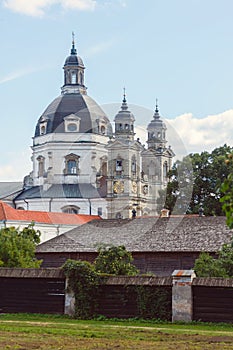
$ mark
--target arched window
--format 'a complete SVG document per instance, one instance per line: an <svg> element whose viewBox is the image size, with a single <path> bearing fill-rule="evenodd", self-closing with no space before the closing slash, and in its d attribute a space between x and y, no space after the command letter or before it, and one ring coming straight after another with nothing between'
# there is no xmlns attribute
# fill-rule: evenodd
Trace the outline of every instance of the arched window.
<svg viewBox="0 0 233 350"><path fill-rule="evenodd" d="M76 174L77 172L77 165L76 160L68 160L67 164L67 168L68 174Z"/></svg>
<svg viewBox="0 0 233 350"><path fill-rule="evenodd" d="M101 167L100 172L102 176L107 176L107 161L103 161L101 165Z"/></svg>
<svg viewBox="0 0 233 350"><path fill-rule="evenodd" d="M37 156L38 166L38 177L42 177L44 175L45 169L45 158L43 156L39 156L38 158Z"/></svg>
<svg viewBox="0 0 233 350"><path fill-rule="evenodd" d="M163 176L165 180L167 178L168 168L167 162L165 161L163 165Z"/></svg>
<svg viewBox="0 0 233 350"><path fill-rule="evenodd" d="M69 205L71 206L66 206L62 208L62 212L65 213L74 214L78 214L80 209L80 208L74 205Z"/></svg>
<svg viewBox="0 0 233 350"><path fill-rule="evenodd" d="M117 159L116 162L116 171L117 173L121 173L122 171L122 159Z"/></svg>
<svg viewBox="0 0 233 350"><path fill-rule="evenodd" d="M133 156L131 162L131 170L132 174L136 174L136 158L137 157Z"/></svg>
<svg viewBox="0 0 233 350"><path fill-rule="evenodd" d="M121 213L120 212L116 213L116 217L115 215L116 219L122 219L123 218Z"/></svg>
<svg viewBox="0 0 233 350"><path fill-rule="evenodd" d="M72 72L71 75L71 82L72 84L76 84L77 83L77 79L76 72Z"/></svg>
<svg viewBox="0 0 233 350"><path fill-rule="evenodd" d="M70 154L65 157L65 171L64 171L66 175L77 175L78 173L79 160L79 156L78 156L74 154Z"/></svg>
<svg viewBox="0 0 233 350"><path fill-rule="evenodd" d="M100 131L102 132L100 133L104 135L106 130L105 128L106 127L102 125Z"/></svg>
<svg viewBox="0 0 233 350"><path fill-rule="evenodd" d="M80 85L83 85L83 73L81 72L79 72L79 81Z"/></svg>
<svg viewBox="0 0 233 350"><path fill-rule="evenodd" d="M45 125L42 125L40 129L40 135L44 135L46 133L46 129Z"/></svg>

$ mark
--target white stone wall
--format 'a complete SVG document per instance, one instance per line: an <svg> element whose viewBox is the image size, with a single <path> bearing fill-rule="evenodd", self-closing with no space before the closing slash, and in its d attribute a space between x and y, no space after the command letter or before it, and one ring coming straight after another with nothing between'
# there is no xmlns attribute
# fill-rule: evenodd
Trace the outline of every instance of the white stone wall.
<svg viewBox="0 0 233 350"><path fill-rule="evenodd" d="M27 199L27 203L22 200L17 202L17 208L22 208L25 210L41 211L52 212L62 212L62 208L66 206L76 206L80 208L78 214L94 215L98 215L98 208L102 208L102 213L101 218L107 218L107 202L105 198L94 198L90 199L82 198L70 198L72 199L64 198L53 198L52 200L47 198L39 198L37 199Z"/></svg>
<svg viewBox="0 0 233 350"><path fill-rule="evenodd" d="M42 243L68 231L69 231L78 226L79 225L73 225L55 224L51 224L41 223L35 222L34 228L35 230L39 230L41 233L41 238L40 236L41 243ZM32 222L22 221L14 221L10 220L12 221L6 221L6 223L0 222L0 228L9 227L15 227L20 229L18 230L22 230L23 228L28 226Z"/></svg>
<svg viewBox="0 0 233 350"><path fill-rule="evenodd" d="M34 186L41 185L45 182L50 183L55 183L59 184L64 183L90 183L95 184L96 178L96 174L99 170L101 165L101 158L105 156L107 157L107 151L105 147L109 138L103 135L91 134L67 133L60 133L58 134L50 134L34 138L33 155L33 180ZM67 176L64 174L65 166L65 157L72 153L80 157L79 160L79 168L78 175ZM47 173L47 177L38 177L38 168L39 164L37 158L40 156L44 157L45 173Z"/></svg>

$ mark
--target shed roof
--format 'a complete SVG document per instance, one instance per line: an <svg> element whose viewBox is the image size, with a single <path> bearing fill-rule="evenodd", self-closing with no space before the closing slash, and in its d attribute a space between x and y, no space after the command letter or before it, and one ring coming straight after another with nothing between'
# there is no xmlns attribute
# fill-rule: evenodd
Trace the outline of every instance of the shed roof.
<svg viewBox="0 0 233 350"><path fill-rule="evenodd" d="M31 221L42 223L53 224L76 225L81 225L86 223L92 220L98 220L101 218L96 215L72 214L63 213L57 212L46 212L38 211L18 210L11 207L4 202L0 201L0 221L6 220L7 221L20 221L33 222Z"/></svg>
<svg viewBox="0 0 233 350"><path fill-rule="evenodd" d="M188 251L199 252L203 251L212 252L218 251L223 244L231 242L233 231L228 228L225 223L225 217L206 217L188 216L178 217L162 218L154 217L119 220L109 220L93 221L72 230L41 244L37 248L37 252L96 252L99 244L114 245L124 245L126 249L132 252L183 252Z"/></svg>

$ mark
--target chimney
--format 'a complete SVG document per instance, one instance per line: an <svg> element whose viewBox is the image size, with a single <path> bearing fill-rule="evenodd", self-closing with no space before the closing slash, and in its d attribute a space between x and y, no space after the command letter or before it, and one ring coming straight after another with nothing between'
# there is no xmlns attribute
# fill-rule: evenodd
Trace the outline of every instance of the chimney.
<svg viewBox="0 0 233 350"><path fill-rule="evenodd" d="M169 217L169 210L164 208L164 209L161 210L160 215L161 218L165 217Z"/></svg>

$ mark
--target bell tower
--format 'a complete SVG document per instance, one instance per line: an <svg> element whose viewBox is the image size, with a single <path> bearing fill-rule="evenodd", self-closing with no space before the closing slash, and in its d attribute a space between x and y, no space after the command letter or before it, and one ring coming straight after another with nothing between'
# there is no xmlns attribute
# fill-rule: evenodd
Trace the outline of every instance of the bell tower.
<svg viewBox="0 0 233 350"><path fill-rule="evenodd" d="M159 148L163 148L165 147L167 142L166 137L166 129L167 129L165 124L160 118L160 116L158 106L158 101L156 98L156 108L153 116L153 120L150 122L147 128L148 134L148 139L147 141L148 145L148 149L153 149L155 150Z"/></svg>
<svg viewBox="0 0 233 350"><path fill-rule="evenodd" d="M118 139L122 139L130 141L133 141L135 133L134 132L134 126L135 118L133 114L128 110L128 107L126 99L125 88L124 89L123 100L122 102L121 109L117 114L114 119L115 125L115 138Z"/></svg>
<svg viewBox="0 0 233 350"><path fill-rule="evenodd" d="M148 138L147 140L148 148L141 153L142 159L142 166L143 176L144 180L148 181L148 206L150 211L150 215L158 215L156 199L159 197L159 190L165 189L167 185L168 179L168 172L171 168L172 164L172 159L175 155L170 146L167 148L166 131L167 129L165 123L161 120L158 107L158 102L156 98L156 106L152 121L148 125L147 129L148 133Z"/></svg>

